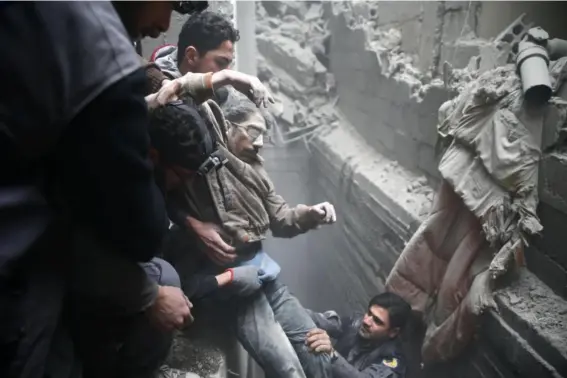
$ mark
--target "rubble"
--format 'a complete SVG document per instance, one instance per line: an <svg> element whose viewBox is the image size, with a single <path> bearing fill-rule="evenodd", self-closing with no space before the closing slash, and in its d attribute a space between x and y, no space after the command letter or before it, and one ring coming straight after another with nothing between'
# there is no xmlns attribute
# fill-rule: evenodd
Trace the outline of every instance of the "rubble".
<svg viewBox="0 0 567 378"><path fill-rule="evenodd" d="M257 43L259 55L258 60L258 77L267 84L277 102L271 110L281 128L280 135L283 139L289 137L288 141L300 139L311 135L318 127L332 124L337 119L332 106L322 106L334 102L333 98L336 94L336 84L333 76L327 69L329 65L328 52L330 36L323 17L324 7L323 2L293 2L265 1L257 4ZM305 133L296 131L306 128Z"/></svg>

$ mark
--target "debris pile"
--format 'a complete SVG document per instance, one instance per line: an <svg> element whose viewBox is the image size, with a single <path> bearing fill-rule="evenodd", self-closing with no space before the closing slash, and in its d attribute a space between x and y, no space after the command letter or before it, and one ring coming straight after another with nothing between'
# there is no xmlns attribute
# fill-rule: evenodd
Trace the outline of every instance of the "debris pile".
<svg viewBox="0 0 567 378"><path fill-rule="evenodd" d="M273 109L279 127L274 138L276 142L284 143L302 139L313 133L321 126L327 126L336 122L337 118L334 113L333 106L335 102L335 85L333 76L328 70L329 61L328 56L329 34L324 16L324 3L319 1L303 2L264 1L256 3L257 22L256 27L258 53L258 76L263 82L267 83L277 102Z"/></svg>

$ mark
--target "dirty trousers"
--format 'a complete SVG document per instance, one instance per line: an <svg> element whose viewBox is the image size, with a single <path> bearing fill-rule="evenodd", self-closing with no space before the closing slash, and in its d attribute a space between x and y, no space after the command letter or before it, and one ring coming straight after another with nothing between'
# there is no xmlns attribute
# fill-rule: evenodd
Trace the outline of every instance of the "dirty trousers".
<svg viewBox="0 0 567 378"><path fill-rule="evenodd" d="M276 280L265 283L263 289L248 298L233 298L232 305L236 314L236 336L247 351L264 370L267 378L296 378L300 377L317 378L324 378L331 377L331 370L330 356L325 354L312 354L305 345L306 333L317 327L297 298L290 293L286 285Z"/></svg>

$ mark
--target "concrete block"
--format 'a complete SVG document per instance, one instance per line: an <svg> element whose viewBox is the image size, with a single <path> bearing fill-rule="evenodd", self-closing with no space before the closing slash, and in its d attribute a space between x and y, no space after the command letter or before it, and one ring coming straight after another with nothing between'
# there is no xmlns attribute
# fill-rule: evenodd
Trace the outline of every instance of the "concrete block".
<svg viewBox="0 0 567 378"><path fill-rule="evenodd" d="M419 112L422 114L429 114L433 112L437 112L440 106L445 102L451 98L450 94L443 87L439 85L435 85L429 87L423 98L423 100L419 103L420 107Z"/></svg>
<svg viewBox="0 0 567 378"><path fill-rule="evenodd" d="M434 58L437 54L437 50L435 34L436 29L440 26L441 21L438 15L438 2L422 2L421 4L423 8L421 27L422 32L420 36L420 45L417 54L419 57L417 64L418 68L424 73L432 67Z"/></svg>
<svg viewBox="0 0 567 378"><path fill-rule="evenodd" d="M300 83L307 86L312 86L315 82L315 75L321 72L326 72L326 70L310 50L303 49L297 41L279 35L271 34L257 35L257 43L259 52L272 62L277 65L291 75Z"/></svg>
<svg viewBox="0 0 567 378"><path fill-rule="evenodd" d="M273 17L279 17L283 16L286 9L286 2L282 1L273 1L269 0L271 1L262 1L262 4L266 11L269 16Z"/></svg>
<svg viewBox="0 0 567 378"><path fill-rule="evenodd" d="M367 143L377 151L382 153L391 158L396 158L395 153L397 140L399 138L396 132L386 124L378 119L370 119L363 129L362 127L357 128Z"/></svg>
<svg viewBox="0 0 567 378"><path fill-rule="evenodd" d="M403 106L403 110L402 114L403 118L403 130L414 139L419 140L421 139L421 135L419 129L421 121L421 117L418 112L418 107L416 102L410 101Z"/></svg>
<svg viewBox="0 0 567 378"><path fill-rule="evenodd" d="M463 8L465 9L451 10L447 11L447 7L443 19L443 29L442 41L446 44L451 44L463 35L469 34L470 32L474 30L474 21L475 17L467 16L467 10L468 4ZM463 31L463 27L465 27L464 33ZM445 2L445 7L448 2Z"/></svg>
<svg viewBox="0 0 567 378"><path fill-rule="evenodd" d="M540 202L538 209L538 214L543 226L543 230L540 237L535 237L533 240L533 244L540 250L565 269L567 269L567 255L561 246L565 244L565 226L567 223L567 214L555 208L544 202Z"/></svg>
<svg viewBox="0 0 567 378"><path fill-rule="evenodd" d="M513 367L514 377L523 378L537 377L540 378L557 378L562 376L530 347L528 343L519 336L497 313L490 311L484 317L484 321L482 327L482 337L487 339L495 354L500 359L506 361Z"/></svg>
<svg viewBox="0 0 567 378"><path fill-rule="evenodd" d="M567 181L563 178L567 177L567 155L559 152L554 152L543 156L540 165L540 179L539 190L540 198L547 203L557 209L567 214Z"/></svg>
<svg viewBox="0 0 567 378"><path fill-rule="evenodd" d="M410 137L396 130L395 135L395 142L394 146L395 150L395 157L398 162L403 166L409 169L414 170L418 169L418 149L419 143Z"/></svg>
<svg viewBox="0 0 567 378"><path fill-rule="evenodd" d="M284 17L282 24L279 29L280 34L283 36L294 40L300 44L303 48L305 44L306 36L304 25L299 20L297 16L293 15L289 15Z"/></svg>
<svg viewBox="0 0 567 378"><path fill-rule="evenodd" d="M467 67L471 58L480 55L483 44L476 41L463 41L458 41L454 43L444 45L441 51L440 65L447 61L455 68L458 69Z"/></svg>
<svg viewBox="0 0 567 378"><path fill-rule="evenodd" d="M421 140L420 141L433 147L437 144L438 136L437 130L438 120L437 111L432 111L428 113L418 113L419 121L417 139Z"/></svg>
<svg viewBox="0 0 567 378"><path fill-rule="evenodd" d="M306 2L302 1L286 1L285 4L286 6L284 12L287 15L293 15L298 17L302 19L304 18L308 11L308 8Z"/></svg>
<svg viewBox="0 0 567 378"><path fill-rule="evenodd" d="M438 169L439 158L435 154L435 149L429 145L420 142L418 149L418 167L423 170L428 174L434 177L441 177L440 173Z"/></svg>
<svg viewBox="0 0 567 378"><path fill-rule="evenodd" d="M530 347L550 365L559 371L566 372L567 362L567 344L563 341L567 340L567 322L564 317L567 313L567 302L556 295L534 275L526 269L520 269L517 279L505 289L496 293L495 298L498 304L499 313L503 320L523 339L528 343Z"/></svg>
<svg viewBox="0 0 567 378"><path fill-rule="evenodd" d="M410 134L406 132L404 125L404 121L403 114L405 106L402 104L390 103L390 109L386 112L387 120L388 125L395 130L406 135L410 136Z"/></svg>
<svg viewBox="0 0 567 378"><path fill-rule="evenodd" d="M422 12L422 3L418 1L397 2L395 1L378 2L378 26L387 25L396 26L396 24L401 24L410 20L419 18Z"/></svg>
<svg viewBox="0 0 567 378"><path fill-rule="evenodd" d="M421 15L422 13L420 8L419 15L413 19L409 19L399 25L398 28L400 29L402 38L401 41L401 47L403 51L409 54L414 55L419 54L423 32L422 26ZM421 4L419 7L421 8Z"/></svg>
<svg viewBox="0 0 567 378"><path fill-rule="evenodd" d="M567 270L562 267L543 252L539 251L535 246L531 246L526 249L525 254L527 266L529 270L533 273L544 283L558 295L567 300Z"/></svg>
<svg viewBox="0 0 567 378"><path fill-rule="evenodd" d="M343 14L341 14L332 17L329 26L330 32L333 37L331 40L331 50L335 50L337 49L350 52L357 52L365 49L366 37L364 31L360 29L352 29L347 26L347 22Z"/></svg>

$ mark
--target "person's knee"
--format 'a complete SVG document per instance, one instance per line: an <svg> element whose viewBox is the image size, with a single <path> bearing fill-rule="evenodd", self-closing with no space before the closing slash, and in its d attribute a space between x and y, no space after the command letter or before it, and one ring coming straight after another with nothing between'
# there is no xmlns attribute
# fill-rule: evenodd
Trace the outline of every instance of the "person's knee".
<svg viewBox="0 0 567 378"><path fill-rule="evenodd" d="M149 277L156 281L160 286L168 286L181 287L180 279L178 273L172 265L166 261L160 258L154 258L149 262L142 265Z"/></svg>

